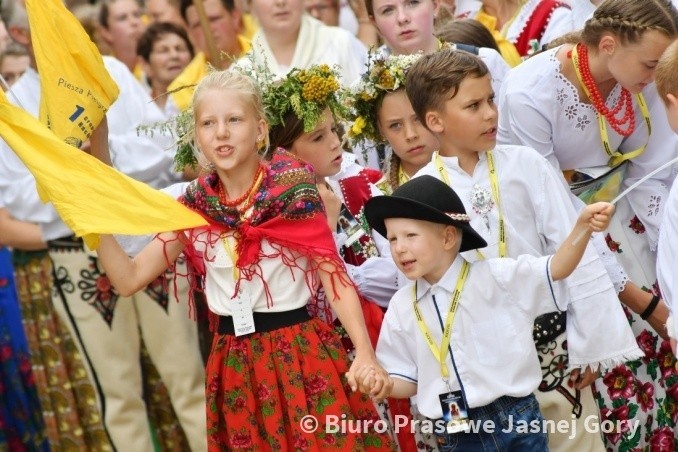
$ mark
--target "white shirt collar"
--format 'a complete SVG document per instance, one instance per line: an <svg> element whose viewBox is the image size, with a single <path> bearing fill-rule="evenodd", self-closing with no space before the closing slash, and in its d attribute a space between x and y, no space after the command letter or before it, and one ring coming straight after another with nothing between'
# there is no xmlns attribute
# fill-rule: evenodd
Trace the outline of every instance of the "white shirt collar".
<svg viewBox="0 0 678 452"><path fill-rule="evenodd" d="M458 254L453 262L438 282L434 284L431 284L422 278L418 278L416 282L416 301L418 302L425 298L425 296L430 292L434 292L438 286L451 295L454 290L456 285L457 277L461 269L462 264L465 259Z"/></svg>

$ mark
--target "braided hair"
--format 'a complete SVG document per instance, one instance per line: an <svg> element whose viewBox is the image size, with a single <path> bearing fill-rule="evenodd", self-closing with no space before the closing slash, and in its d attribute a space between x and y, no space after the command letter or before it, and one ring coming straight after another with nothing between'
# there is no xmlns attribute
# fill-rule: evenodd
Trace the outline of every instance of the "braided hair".
<svg viewBox="0 0 678 452"><path fill-rule="evenodd" d="M598 44L604 32L613 32L624 44L637 43L645 32L655 30L672 37L678 35L678 12L670 0L606 0L596 9L593 15L586 23L581 35L582 40L585 44L594 46Z"/></svg>
<svg viewBox="0 0 678 452"><path fill-rule="evenodd" d="M678 36L678 11L670 0L605 0L594 12L593 16L587 20L582 30L566 34L549 43L547 48L553 48L565 43L574 44L581 42L591 47L596 47L600 41L604 33L612 33L619 38L622 44L631 44L639 42L645 32L655 30L660 32L670 37Z"/></svg>

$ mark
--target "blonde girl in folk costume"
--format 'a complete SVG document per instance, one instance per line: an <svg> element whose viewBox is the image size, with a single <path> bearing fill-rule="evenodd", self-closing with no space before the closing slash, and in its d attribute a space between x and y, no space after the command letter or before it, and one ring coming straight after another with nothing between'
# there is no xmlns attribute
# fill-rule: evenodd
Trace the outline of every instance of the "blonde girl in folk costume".
<svg viewBox="0 0 678 452"><path fill-rule="evenodd" d="M317 64L337 65L340 71L340 80L342 84L350 84L357 80L367 61L367 48L354 34L342 28L328 26L305 13L304 0L250 0L250 10L258 21L260 28L252 39L251 56L244 57L239 64L249 66L252 56L256 65L265 66L278 77L282 77L294 68L302 69Z"/></svg>
<svg viewBox="0 0 678 452"><path fill-rule="evenodd" d="M531 58L509 73L500 102L499 142L521 144L535 148L555 167L565 173L574 192L587 202L599 199L612 199L620 189L628 186L676 155L678 139L670 130L653 82L654 68L663 52L678 35L678 11L668 0L635 1L631 0L607 0L600 5L579 35L570 36L570 42ZM670 168L655 175L619 201L614 219L606 237L609 248L620 261L628 274L612 275L638 341L645 353L645 358L615 368L596 383L603 420L639 420L643 430L640 435L606 434L607 446L626 450L654 444L667 434L674 435L678 418L676 388L678 376L664 326L668 313L657 288L654 262L662 204L673 181L674 172Z"/></svg>
<svg viewBox="0 0 678 452"><path fill-rule="evenodd" d="M405 91L406 72L421 54L406 55L374 56L359 83L344 92L349 108L349 118L352 124L348 134L353 143L360 143L367 140L377 143L386 143L390 148L386 163L384 176L376 186L385 194L390 194L429 162L434 151L438 149L439 144L437 139L416 116Z"/></svg>
<svg viewBox="0 0 678 452"><path fill-rule="evenodd" d="M266 146L268 130L259 89L252 79L235 70L209 73L196 88L193 101L194 125L198 159L210 172L188 185L180 201L203 216L210 223L207 227L181 232L160 234L133 259L128 258L111 236L103 236L98 254L113 284L123 293L133 293L167 268L183 252L198 271L216 332L207 366L207 430L209 450L254 449L349 450L390 449L388 437L375 433L326 433L326 417L377 420L377 414L371 401L351 391L355 387L354 372L363 366L374 367L384 382L384 372L376 363L357 298L331 236L312 174L304 163L284 151L275 152L269 162L262 162L256 150ZM356 346L356 356L351 368L339 338L330 325L309 316L306 305L315 300L320 286ZM315 434L302 431L301 419L310 414L320 422ZM192 160L185 147L177 154L182 163Z"/></svg>
<svg viewBox="0 0 678 452"><path fill-rule="evenodd" d="M566 33L572 31L572 15L568 1L556 0L457 0L455 13L457 19L473 18L482 23L493 35L502 55L511 67L517 66L523 58L542 48L546 44ZM589 0L576 0L580 2Z"/></svg>
<svg viewBox="0 0 678 452"><path fill-rule="evenodd" d="M285 149L311 166L327 215L326 221L334 236L336 246L358 291L368 333L375 347L385 310L390 299L404 279L397 269L391 257L387 241L368 227L363 216L363 206L371 197L383 195L374 184L382 174L356 164L354 155L343 151L335 122L344 114L339 99L338 73L324 64L303 70L293 70L281 81L273 83L263 77L265 107L271 126L270 135L271 147ZM334 321L349 357L353 355L354 345L346 334L342 319ZM393 414L410 414L406 404L401 411L398 406L388 406ZM399 440L399 447L404 447L407 436ZM387 408L380 404L379 408L384 414ZM265 74L263 67L257 74Z"/></svg>

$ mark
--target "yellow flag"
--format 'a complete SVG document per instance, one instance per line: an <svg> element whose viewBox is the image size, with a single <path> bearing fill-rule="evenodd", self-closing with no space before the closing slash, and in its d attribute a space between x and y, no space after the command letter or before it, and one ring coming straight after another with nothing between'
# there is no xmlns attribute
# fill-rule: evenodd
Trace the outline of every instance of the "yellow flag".
<svg viewBox="0 0 678 452"><path fill-rule="evenodd" d="M40 120L50 128L58 138L78 148L92 133L118 95L119 89L106 70L100 53L79 22L65 6L62 0L26 0L26 9L30 26L32 43L41 84Z"/></svg>
<svg viewBox="0 0 678 452"><path fill-rule="evenodd" d="M114 234L143 235L191 228L208 224L201 216L187 208L170 196L131 178L106 165L90 155L64 143L35 118L23 110L10 104L4 94L0 90L0 135L24 163L35 178L43 202L51 202L64 222L94 250L98 245L98 234Z"/></svg>

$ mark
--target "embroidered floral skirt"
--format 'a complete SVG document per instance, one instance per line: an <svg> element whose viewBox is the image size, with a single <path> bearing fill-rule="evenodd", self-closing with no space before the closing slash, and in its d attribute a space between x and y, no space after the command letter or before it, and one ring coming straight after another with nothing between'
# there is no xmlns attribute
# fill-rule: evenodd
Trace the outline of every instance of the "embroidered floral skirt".
<svg viewBox="0 0 678 452"><path fill-rule="evenodd" d="M15 272L21 307L23 324L31 353L32 368L43 412L46 433L52 450L77 450L108 451L112 449L102 424L94 389L89 380L80 355L69 331L54 309L51 296L52 284L52 263L47 253L33 252L15 253Z"/></svg>
<svg viewBox="0 0 678 452"><path fill-rule="evenodd" d="M24 450L37 451L45 451L49 450L44 428L40 403L31 367L28 347L22 325L20 311L8 249L0 248L0 451L20 451Z"/></svg>
<svg viewBox="0 0 678 452"><path fill-rule="evenodd" d="M605 433L604 437L608 450L628 451L633 450L647 450L661 452L678 450L678 365L667 340L663 340L640 316L624 308L639 346L645 354L644 358L615 367L596 381L597 398L602 422L609 421L623 427ZM616 253L631 281L646 291L658 294L655 270L656 255L650 251L645 234L644 226L633 213L627 201L623 198L617 205L617 209L606 238L609 248ZM637 421L638 429L633 428Z"/></svg>
<svg viewBox="0 0 678 452"><path fill-rule="evenodd" d="M233 450L288 450L311 451L340 450L393 450L393 445L387 434L377 433L374 427L379 419L373 403L368 397L351 391L344 376L348 369L348 359L338 336L332 327L316 318L302 323L266 332L239 337L216 334L207 366L207 419L208 447L210 451ZM350 426L348 433L342 426Z"/></svg>

